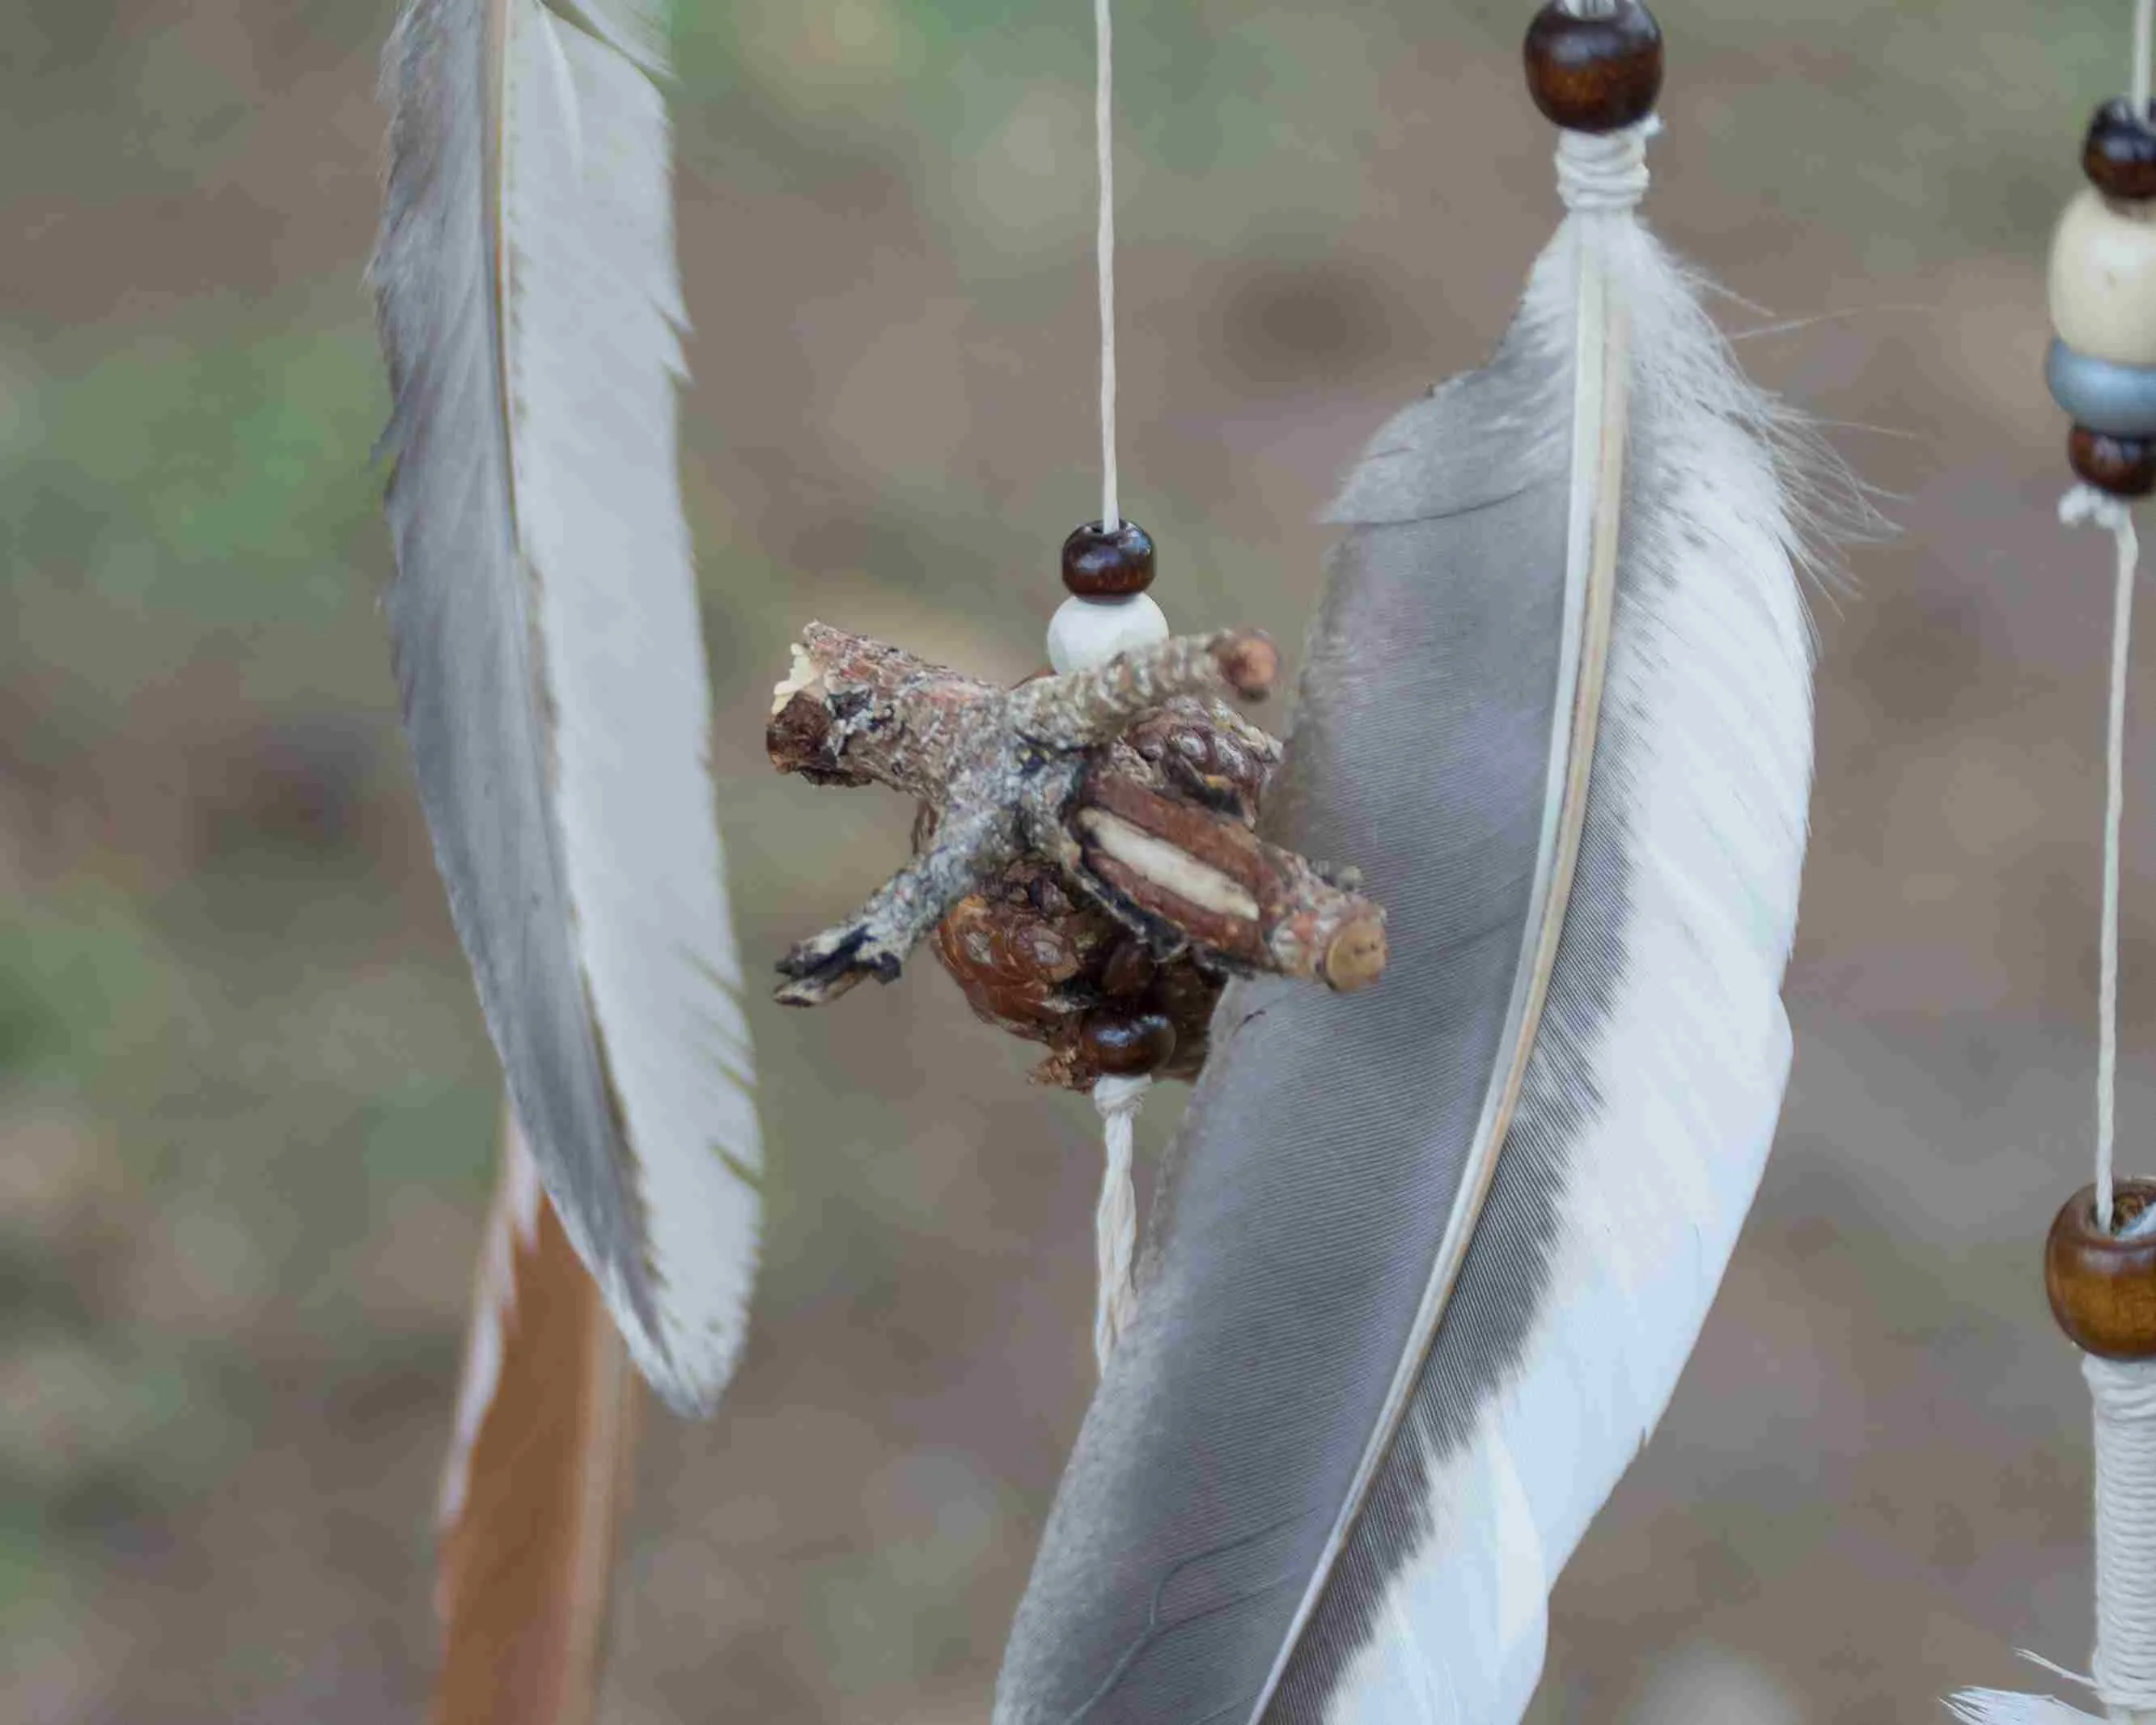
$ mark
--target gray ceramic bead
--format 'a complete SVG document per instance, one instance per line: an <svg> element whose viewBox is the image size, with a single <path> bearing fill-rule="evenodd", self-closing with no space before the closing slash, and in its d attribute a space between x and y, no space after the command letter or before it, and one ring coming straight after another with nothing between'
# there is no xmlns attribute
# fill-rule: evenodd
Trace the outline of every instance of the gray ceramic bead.
<svg viewBox="0 0 2156 1725"><path fill-rule="evenodd" d="M2076 352L2056 338L2050 346L2046 363L2046 380L2055 399L2076 424L2112 436L2138 439L2156 437L2156 367L2132 367L2097 358Z"/></svg>

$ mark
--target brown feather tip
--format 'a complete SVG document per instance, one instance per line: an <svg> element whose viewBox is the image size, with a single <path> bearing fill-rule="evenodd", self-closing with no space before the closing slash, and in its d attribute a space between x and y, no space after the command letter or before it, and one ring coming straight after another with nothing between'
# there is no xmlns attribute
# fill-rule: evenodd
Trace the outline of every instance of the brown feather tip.
<svg viewBox="0 0 2156 1725"><path fill-rule="evenodd" d="M544 1194L514 1122L506 1125L500 1176L479 1264L462 1384L442 1491L435 1604L444 1640L431 1716L434 1725L587 1725L595 1717L616 1542L630 1496L641 1393L622 1343Z"/></svg>

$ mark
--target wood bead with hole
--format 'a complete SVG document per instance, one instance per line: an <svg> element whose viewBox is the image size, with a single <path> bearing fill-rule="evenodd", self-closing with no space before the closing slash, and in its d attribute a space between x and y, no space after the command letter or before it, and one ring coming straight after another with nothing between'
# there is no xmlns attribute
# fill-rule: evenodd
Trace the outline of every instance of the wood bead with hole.
<svg viewBox="0 0 2156 1725"><path fill-rule="evenodd" d="M1101 1075L1118 1077L1148 1076L1166 1068L1176 1053L1177 1033L1168 1017L1158 1013L1128 1013L1106 1007L1088 1015L1081 1031L1081 1042L1085 1060Z"/></svg>
<svg viewBox="0 0 2156 1725"><path fill-rule="evenodd" d="M1645 120L1654 110L1664 75L1662 34L1653 15L1636 0L1618 0L1609 13L1577 16L1557 0L1552 0L1534 18L1526 37L1523 51L1528 88L1537 106L1555 125L1569 131L1599 134L1618 131Z"/></svg>
<svg viewBox="0 0 2156 1725"><path fill-rule="evenodd" d="M2083 171L2091 185L2102 195L2128 203L2156 198L2156 130L2145 117L2136 117L2128 100L2118 98L2097 108L2086 134L2082 157Z"/></svg>
<svg viewBox="0 0 2156 1725"><path fill-rule="evenodd" d="M2156 491L2156 440L2114 436L2076 424L2070 432L2068 449L2072 471L2084 482L2112 495L2129 499L2143 498Z"/></svg>
<svg viewBox="0 0 2156 1725"><path fill-rule="evenodd" d="M1097 521L1086 523L1074 530L1062 546L1060 562L1062 580L1067 590L1076 598L1095 600L1120 599L1146 592L1152 585L1155 572L1155 547L1148 534L1135 523L1126 521L1111 531Z"/></svg>
<svg viewBox="0 0 2156 1725"><path fill-rule="evenodd" d="M2114 1361L2156 1358L2156 1233L2129 1240L2102 1231L2097 1222L2093 1186L2078 1191L2060 1210L2047 1237L2044 1264L2046 1289L2053 1315L2065 1333L2084 1352ZM2114 1187L2114 1229L2126 1228L2156 1204L2156 1181L2120 1178Z"/></svg>
<svg viewBox="0 0 2156 1725"><path fill-rule="evenodd" d="M2109 199L2093 188L2085 188L2070 202L2060 221L2053 239L2049 267L2049 298L2053 326L2064 347L2082 358L2134 368L2156 367L2156 203L2129 203Z"/></svg>

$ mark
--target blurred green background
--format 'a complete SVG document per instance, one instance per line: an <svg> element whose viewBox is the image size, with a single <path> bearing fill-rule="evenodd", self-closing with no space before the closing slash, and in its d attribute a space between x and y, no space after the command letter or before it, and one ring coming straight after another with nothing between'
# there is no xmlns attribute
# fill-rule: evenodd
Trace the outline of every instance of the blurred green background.
<svg viewBox="0 0 2156 1725"><path fill-rule="evenodd" d="M497 1079L415 812L376 602L389 569L371 448L386 408L364 285L383 127L372 85L389 0L19 0L0 13L0 1718L41 1725L387 1722L415 1713L430 1656L429 1518L492 1138ZM2086 1401L2035 1276L2051 1209L2086 1175L2107 555L2053 525L2063 428L2043 397L2041 256L2089 106L2123 81L2127 0L1662 3L1671 69L1650 215L1728 285L1748 364L1828 418L1906 530L1822 606L1821 779L1794 1003L1800 1064L1768 1188L1670 1420L1560 1588L1538 1721L1919 1719L1956 1683L2015 1681L2015 1645L2079 1664L2088 1637ZM844 911L902 851L906 809L776 780L761 762L763 702L798 624L816 615L1007 678L1035 663L1061 535L1094 507L1089 9L1076 0L680 0L680 233L695 334L685 476L701 557L731 861L751 968ZM933 968L813 1016L753 1009L773 1170L767 1264L745 1369L714 1423L654 1422L622 1584L609 1718L940 1725L983 1718L1002 1635L1088 1386L1094 1142L1084 1104L1028 1091L1025 1055L973 1025ZM1121 13L1125 502L1163 544L1162 600L1186 624L1255 621L1294 642L1315 589L1327 487L1394 405L1486 351L1554 214L1548 149L1514 61L1527 0L1193 0ZM2143 1167L2156 1079L2156 801L2128 812L2124 1161Z"/></svg>

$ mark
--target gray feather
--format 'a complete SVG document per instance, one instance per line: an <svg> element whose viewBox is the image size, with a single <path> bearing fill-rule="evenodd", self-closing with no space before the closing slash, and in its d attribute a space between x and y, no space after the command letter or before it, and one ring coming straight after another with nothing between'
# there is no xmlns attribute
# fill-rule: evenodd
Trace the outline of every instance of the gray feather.
<svg viewBox="0 0 2156 1725"><path fill-rule="evenodd" d="M1657 1418L1719 1278L1770 1137L1789 1055L1779 988L1792 927L1810 761L1809 651L1772 439L1776 412L1737 377L1683 277L1628 216L1563 230L1496 359L1395 419L1349 480L1336 512L1342 526L1268 824L1280 843L1359 864L1390 919L1388 975L1362 996L1252 983L1223 1000L1210 1061L1166 1166L1137 1309L1085 1421L1006 1653L998 1725L1502 1724L1524 1708L1542 1658L1547 1590L1590 1516ZM1571 541L1601 493L1573 436L1620 425L1622 521L1609 529L1613 627L1603 646L1578 583L1604 530ZM1630 352L1622 393L1588 390L1577 354ZM1589 266L1623 311L1588 346ZM1548 870L1553 821L1578 834L1577 868ZM1547 1002L1514 1014L1548 950Z"/></svg>
<svg viewBox="0 0 2156 1725"><path fill-rule="evenodd" d="M1014 1636L998 1717L1012 1722L1243 1720L1268 1681L1408 1343L1496 1063L1530 906L1552 738L1565 575L1566 384L1549 345L1519 327L1491 365L1405 412L1380 435L1342 496L1342 512L1360 523L1339 548L1311 644L1300 711L1266 819L1276 838L1315 855L1354 859L1389 913L1389 974L1370 993L1332 997L1305 988L1249 986L1222 1006L1224 1029L1180 1135L1154 1279L1088 1418Z"/></svg>
<svg viewBox="0 0 2156 1725"><path fill-rule="evenodd" d="M412 755L439 865L517 1112L550 1194L648 1376L680 1408L708 1406L730 1369L754 1255L757 1143L705 748L708 696L675 442L681 311L674 272L665 114L648 74L661 61L657 7L647 0L409 0L391 43L384 75L394 110L387 208L373 274L394 394L388 512L400 571L386 602Z"/></svg>

